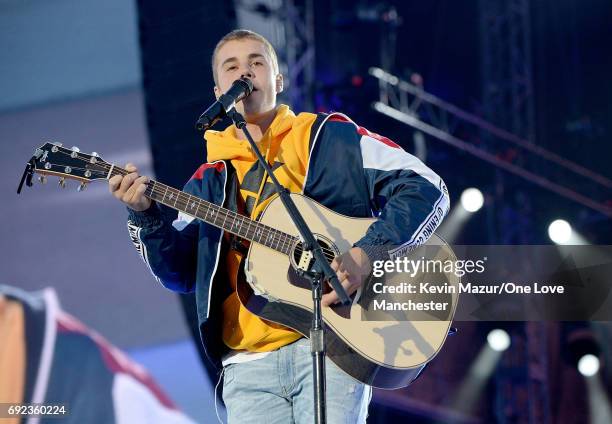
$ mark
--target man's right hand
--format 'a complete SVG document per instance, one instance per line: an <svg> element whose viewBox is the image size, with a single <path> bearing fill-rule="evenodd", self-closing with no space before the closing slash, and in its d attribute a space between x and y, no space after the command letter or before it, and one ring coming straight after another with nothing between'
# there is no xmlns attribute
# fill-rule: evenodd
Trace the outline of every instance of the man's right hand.
<svg viewBox="0 0 612 424"><path fill-rule="evenodd" d="M148 209L151 205L151 200L144 196L144 193L150 180L147 176L139 176L137 168L129 162L125 167L130 173L124 176L118 175L113 176L109 181L109 188L111 193L118 199L135 211L143 211Z"/></svg>

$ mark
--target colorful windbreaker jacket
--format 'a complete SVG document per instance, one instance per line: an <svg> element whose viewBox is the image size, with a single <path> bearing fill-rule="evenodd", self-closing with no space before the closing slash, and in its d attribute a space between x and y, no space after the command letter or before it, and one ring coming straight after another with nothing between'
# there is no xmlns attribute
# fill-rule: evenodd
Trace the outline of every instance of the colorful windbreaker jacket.
<svg viewBox="0 0 612 424"><path fill-rule="evenodd" d="M355 217L377 217L364 236L355 245L362 248L372 260L399 257L426 241L433 233L449 210L449 195L443 180L414 156L406 152L394 142L355 124L345 114L318 114L310 130L308 167L302 193L340 214ZM221 303L229 295L223 263L227 246L220 229L198 220L181 217L171 223L154 203L149 210L142 212L129 211L128 226L130 235L139 253L159 283L173 291L186 293L195 291L200 334L208 357L216 367L220 367L220 359L227 350L220 337ZM229 180L233 171L229 160L203 164L186 184L183 191L231 209L236 205L231 201Z"/></svg>

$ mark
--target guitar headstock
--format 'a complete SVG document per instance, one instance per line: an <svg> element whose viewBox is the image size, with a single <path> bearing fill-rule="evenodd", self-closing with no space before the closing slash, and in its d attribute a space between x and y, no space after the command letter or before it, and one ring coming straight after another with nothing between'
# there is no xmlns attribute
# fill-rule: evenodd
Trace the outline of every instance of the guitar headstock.
<svg viewBox="0 0 612 424"><path fill-rule="evenodd" d="M102 179L106 179L114 166L107 163L94 152L90 154L81 153L78 148L74 147L70 149L62 147L61 143L53 143L49 142L36 149L34 155L29 161L18 189L19 193L25 179L27 186L32 186L31 178L33 173L39 174L39 179L43 182L47 176L56 176L60 178L60 186L65 186L65 179L72 179L80 182L79 190L84 189L87 183L94 180Z"/></svg>

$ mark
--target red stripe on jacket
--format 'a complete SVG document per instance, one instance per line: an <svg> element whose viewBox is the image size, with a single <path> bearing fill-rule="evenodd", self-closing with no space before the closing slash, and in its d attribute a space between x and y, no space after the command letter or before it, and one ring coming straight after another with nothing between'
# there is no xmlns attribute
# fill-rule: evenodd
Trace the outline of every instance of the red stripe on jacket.
<svg viewBox="0 0 612 424"><path fill-rule="evenodd" d="M199 180L203 179L203 175L206 170L210 168L215 168L217 172L221 172L224 168L224 163L222 162L217 162L212 164L206 163L201 165L195 172L192 176L191 179L199 179Z"/></svg>

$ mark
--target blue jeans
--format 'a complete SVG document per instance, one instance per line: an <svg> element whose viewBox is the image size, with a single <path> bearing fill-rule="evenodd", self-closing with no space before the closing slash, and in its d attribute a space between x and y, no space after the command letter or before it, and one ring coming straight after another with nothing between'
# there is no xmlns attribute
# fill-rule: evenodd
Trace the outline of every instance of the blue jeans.
<svg viewBox="0 0 612 424"><path fill-rule="evenodd" d="M224 369L223 398L226 407L229 424L267 423L276 424L302 423L313 424L314 418L312 364L309 339L302 338L295 342L283 347L260 359L243 363L228 364ZM371 387L357 381L338 368L332 361L326 360L327 423L332 424L345 424L366 423L367 410L371 397Z"/></svg>

